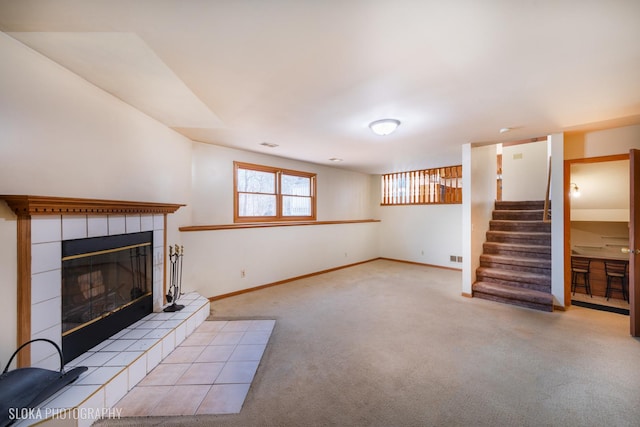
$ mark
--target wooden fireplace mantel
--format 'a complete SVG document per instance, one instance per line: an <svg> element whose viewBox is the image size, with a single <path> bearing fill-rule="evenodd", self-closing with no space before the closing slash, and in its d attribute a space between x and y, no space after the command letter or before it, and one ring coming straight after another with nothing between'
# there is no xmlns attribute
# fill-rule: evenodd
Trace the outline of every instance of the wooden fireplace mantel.
<svg viewBox="0 0 640 427"><path fill-rule="evenodd" d="M17 216L30 215L71 215L75 214L82 215L119 214L166 214L173 213L185 204L174 204L147 202L125 201L94 199L23 195L0 195L0 199L5 201Z"/></svg>
<svg viewBox="0 0 640 427"><path fill-rule="evenodd" d="M31 220L33 215L87 215L162 214L164 218L164 239L166 243L166 235L167 215L175 212L185 204L176 204L77 198L23 195L0 195L0 200L4 200L17 216L17 311L18 315L17 346L31 340ZM26 348L18 354L17 361L18 367L31 366L30 347ZM163 295L166 295L166 255L165 253L163 272Z"/></svg>

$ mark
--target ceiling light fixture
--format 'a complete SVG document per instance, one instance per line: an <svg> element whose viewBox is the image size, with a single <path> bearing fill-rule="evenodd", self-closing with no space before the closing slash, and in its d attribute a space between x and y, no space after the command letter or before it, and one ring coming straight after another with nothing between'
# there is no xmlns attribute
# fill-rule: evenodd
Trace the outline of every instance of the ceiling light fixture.
<svg viewBox="0 0 640 427"><path fill-rule="evenodd" d="M387 135L395 131L398 126L399 126L401 122L395 119L381 119L370 123L369 126L374 133L381 136Z"/></svg>
<svg viewBox="0 0 640 427"><path fill-rule="evenodd" d="M342 162L343 160L343 159L335 157L333 157L328 159L332 162Z"/></svg>
<svg viewBox="0 0 640 427"><path fill-rule="evenodd" d="M512 130L512 128L506 127L505 128L501 128L499 131L501 134L504 133L508 132Z"/></svg>

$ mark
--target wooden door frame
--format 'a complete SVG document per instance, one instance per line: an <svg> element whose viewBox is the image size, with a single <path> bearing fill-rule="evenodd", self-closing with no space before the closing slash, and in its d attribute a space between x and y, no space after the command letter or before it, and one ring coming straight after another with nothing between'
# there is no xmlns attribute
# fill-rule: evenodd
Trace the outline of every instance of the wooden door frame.
<svg viewBox="0 0 640 427"><path fill-rule="evenodd" d="M635 201L640 197L640 151L635 149L631 149L629 154L630 160L630 227L629 231L630 235L630 249L636 250L640 244L636 239L636 235L639 230L635 228L636 220L640 215L640 206L636 205ZM640 336L640 300L637 298L640 297L640 277L638 277L640 268L638 254L634 252L630 254L629 275L629 289L630 317L630 332L631 336L636 337Z"/></svg>
<svg viewBox="0 0 640 427"><path fill-rule="evenodd" d="M570 221L571 207L571 203L569 195L570 187L571 165L575 164L596 163L614 161L627 160L631 161L629 153L622 154L585 158L572 159L564 160L563 178L564 210L564 266L564 305L565 309L571 306L571 248L570 244L571 230Z"/></svg>

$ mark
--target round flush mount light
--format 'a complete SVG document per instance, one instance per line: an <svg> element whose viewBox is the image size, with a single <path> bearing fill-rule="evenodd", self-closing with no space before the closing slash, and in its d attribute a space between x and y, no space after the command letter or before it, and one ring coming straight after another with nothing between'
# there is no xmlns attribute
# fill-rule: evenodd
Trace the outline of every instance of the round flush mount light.
<svg viewBox="0 0 640 427"><path fill-rule="evenodd" d="M398 126L402 123L396 119L381 119L370 123L369 126L374 133L381 136L387 135L395 131Z"/></svg>
<svg viewBox="0 0 640 427"><path fill-rule="evenodd" d="M513 128L505 127L503 129L502 127L499 131L501 134L504 133L510 132L512 129Z"/></svg>

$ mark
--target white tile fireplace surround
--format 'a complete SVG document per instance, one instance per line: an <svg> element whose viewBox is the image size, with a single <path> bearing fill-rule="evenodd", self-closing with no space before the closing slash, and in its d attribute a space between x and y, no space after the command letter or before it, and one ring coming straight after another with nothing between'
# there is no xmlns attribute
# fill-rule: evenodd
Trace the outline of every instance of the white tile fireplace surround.
<svg viewBox="0 0 640 427"><path fill-rule="evenodd" d="M131 215L51 215L31 216L31 338L48 338L62 347L61 327L62 286L61 282L62 256L62 242L68 240L136 233L146 231L153 231L153 307L156 312L163 304L164 227L164 215L129 214ZM53 346L43 343L34 343L31 347L31 365L55 370L59 364L58 354Z"/></svg>
<svg viewBox="0 0 640 427"><path fill-rule="evenodd" d="M155 312L163 305L166 286L165 259L167 250L166 229L167 216L185 205L151 202L128 201L25 195L0 195L0 200L4 200L17 217L17 340L16 347L32 339L45 337L63 347L62 332L62 265L63 242L74 240L107 237L118 240L121 235L145 232L152 235L153 244L151 252L152 287L152 307ZM17 357L17 367L33 366L55 370L59 362L56 348L44 342L36 342L22 350ZM117 326L113 332L127 325L123 323Z"/></svg>

